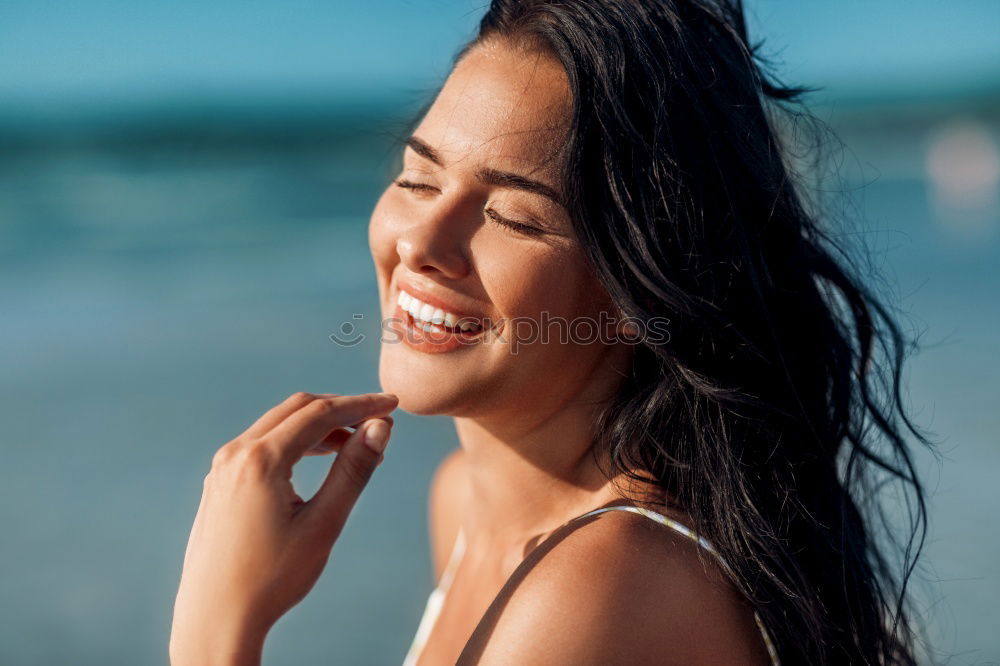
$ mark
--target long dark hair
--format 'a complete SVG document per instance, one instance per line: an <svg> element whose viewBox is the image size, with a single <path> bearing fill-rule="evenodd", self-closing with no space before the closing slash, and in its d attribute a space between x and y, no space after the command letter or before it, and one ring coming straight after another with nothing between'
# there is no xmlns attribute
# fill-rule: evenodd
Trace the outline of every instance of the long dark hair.
<svg viewBox="0 0 1000 666"><path fill-rule="evenodd" d="M737 586L753 602L786 664L914 664L919 633L906 589L927 532L925 498L904 435L906 429L933 452L933 445L904 412L901 393L902 363L916 342L904 335L890 308L859 279L856 260L812 210L779 124L782 119L811 119L800 98L811 89L784 86L768 71L759 44L750 46L740 0L492 0L474 38L456 55L456 62L478 44L491 40L550 51L565 68L573 98L572 122L564 150L563 189L577 236L595 271L623 315L641 323L669 318L669 343L636 345L631 375L597 424L596 441L611 462L608 477L647 470L690 516L694 526L732 566ZM897 481L907 502L905 539L897 539L877 490L888 481ZM901 563L889 558L890 545L902 552Z"/></svg>

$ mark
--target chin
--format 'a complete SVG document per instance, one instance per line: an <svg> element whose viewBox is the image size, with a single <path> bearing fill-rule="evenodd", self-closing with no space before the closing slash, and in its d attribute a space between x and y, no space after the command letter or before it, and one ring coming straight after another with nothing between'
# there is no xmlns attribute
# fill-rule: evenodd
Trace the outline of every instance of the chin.
<svg viewBox="0 0 1000 666"><path fill-rule="evenodd" d="M396 395L399 400L398 407L407 412L418 415L458 415L466 410L469 396L467 389L468 383L460 381L461 373L441 373L438 355L426 355L406 349L399 345L383 345L379 361L379 379L382 390Z"/></svg>

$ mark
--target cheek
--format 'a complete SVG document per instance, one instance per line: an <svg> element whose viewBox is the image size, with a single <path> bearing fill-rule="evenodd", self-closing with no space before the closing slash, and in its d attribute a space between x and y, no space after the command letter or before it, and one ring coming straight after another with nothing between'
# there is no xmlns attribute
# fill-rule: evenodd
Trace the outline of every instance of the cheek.
<svg viewBox="0 0 1000 666"><path fill-rule="evenodd" d="M528 318L538 321L542 313L567 319L588 315L593 311L597 295L589 269L580 253L570 246L551 246L539 243L514 243L507 241L508 245L503 251L477 252L479 266L486 290L500 314L507 319ZM489 264L482 261L485 256L493 257Z"/></svg>
<svg viewBox="0 0 1000 666"><path fill-rule="evenodd" d="M387 272L391 271L397 260L396 251L396 233L391 223L392 217L390 213L386 195L384 193L374 208L369 221L368 230L368 242L378 278L380 287Z"/></svg>
<svg viewBox="0 0 1000 666"><path fill-rule="evenodd" d="M368 239L370 251L374 257L380 254L383 245L385 244L387 228L385 210L385 196L384 193L377 202L371 214L368 226Z"/></svg>
<svg viewBox="0 0 1000 666"><path fill-rule="evenodd" d="M523 243L495 237L493 243L503 243L505 247L495 247L493 252L486 252L484 247L476 248L478 268L487 292L499 316L507 322L509 333L529 344L543 326L568 327L574 320L585 317L595 317L603 290L596 287L589 266L576 248L569 245L547 245L539 243Z"/></svg>

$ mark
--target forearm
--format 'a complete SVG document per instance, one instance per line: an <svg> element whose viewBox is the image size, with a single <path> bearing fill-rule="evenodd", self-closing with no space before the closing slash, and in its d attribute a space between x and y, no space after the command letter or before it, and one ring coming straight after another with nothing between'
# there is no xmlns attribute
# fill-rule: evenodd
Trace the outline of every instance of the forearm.
<svg viewBox="0 0 1000 666"><path fill-rule="evenodd" d="M175 627L170 635L169 656L171 666L260 666L266 633L262 632L239 631L235 632L226 632L215 629L200 630Z"/></svg>
<svg viewBox="0 0 1000 666"><path fill-rule="evenodd" d="M231 650L208 650L201 648L180 647L176 649L171 645L170 654L170 666L261 666L262 646L255 648L247 646L239 646Z"/></svg>

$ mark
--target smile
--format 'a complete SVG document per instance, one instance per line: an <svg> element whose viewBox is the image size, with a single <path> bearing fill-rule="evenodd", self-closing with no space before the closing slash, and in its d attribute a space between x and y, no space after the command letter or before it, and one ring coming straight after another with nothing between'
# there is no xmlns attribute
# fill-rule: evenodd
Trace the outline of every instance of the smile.
<svg viewBox="0 0 1000 666"><path fill-rule="evenodd" d="M401 310L408 313L412 319L415 326L428 333L446 334L451 333L474 335L480 332L483 328L482 324L473 317L460 315L426 303L405 291L400 289L398 293L397 303Z"/></svg>

